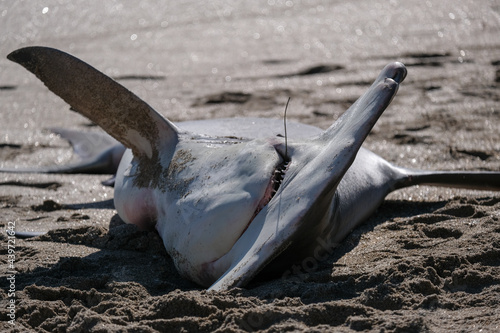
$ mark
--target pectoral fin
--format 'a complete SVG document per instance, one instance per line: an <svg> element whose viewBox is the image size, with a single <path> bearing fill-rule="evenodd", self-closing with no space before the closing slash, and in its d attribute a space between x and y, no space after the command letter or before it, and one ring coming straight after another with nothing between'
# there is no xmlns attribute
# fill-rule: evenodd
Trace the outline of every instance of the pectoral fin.
<svg viewBox="0 0 500 333"><path fill-rule="evenodd" d="M7 58L18 63L33 73L53 92L62 98L74 109L94 122L116 139L132 150L135 156L142 158L151 158L158 155L158 151L173 150L178 140L177 129L172 123L159 114L137 96L115 81L86 63L66 53L55 49L44 47L26 47L10 53Z"/></svg>

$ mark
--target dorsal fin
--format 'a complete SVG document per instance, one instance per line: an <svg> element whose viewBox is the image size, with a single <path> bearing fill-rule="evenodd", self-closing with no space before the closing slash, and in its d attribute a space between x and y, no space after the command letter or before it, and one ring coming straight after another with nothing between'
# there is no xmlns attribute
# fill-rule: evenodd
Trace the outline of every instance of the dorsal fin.
<svg viewBox="0 0 500 333"><path fill-rule="evenodd" d="M115 81L86 63L64 52L55 49L44 47L26 47L10 53L6 58L20 64L34 74L53 92L59 96L74 109L94 122L127 147L131 149L136 157L149 159L157 157L159 149L173 151L178 140L178 131L176 127L134 94Z"/></svg>

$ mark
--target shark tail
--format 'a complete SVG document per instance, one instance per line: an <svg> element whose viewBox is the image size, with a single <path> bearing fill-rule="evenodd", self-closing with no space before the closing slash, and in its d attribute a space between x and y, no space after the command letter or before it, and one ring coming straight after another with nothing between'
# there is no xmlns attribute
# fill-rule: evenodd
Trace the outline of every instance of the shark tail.
<svg viewBox="0 0 500 333"><path fill-rule="evenodd" d="M490 171L426 171L400 168L401 173L403 176L397 180L394 186L394 190L415 185L425 185L468 189L492 191L500 191L500 172Z"/></svg>

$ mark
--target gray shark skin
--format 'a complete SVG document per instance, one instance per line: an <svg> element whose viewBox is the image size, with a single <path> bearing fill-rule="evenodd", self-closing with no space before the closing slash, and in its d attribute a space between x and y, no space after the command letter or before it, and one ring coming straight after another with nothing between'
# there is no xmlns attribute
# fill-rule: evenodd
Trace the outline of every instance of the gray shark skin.
<svg viewBox="0 0 500 333"><path fill-rule="evenodd" d="M268 119L244 118L196 121L173 124L128 90L81 60L58 50L44 47L28 47L12 52L8 57L33 73L52 91L126 147L114 146L110 140L101 151L94 150L78 164L57 169L45 168L41 172L79 172L117 169L114 202L118 213L125 222L135 224L144 229L156 228L179 272L193 281L214 291L244 286L262 270L270 266L283 270L307 256L318 255L318 239L328 245L327 252L346 237L349 232L368 218L391 191L416 184L459 187L487 190L500 190L500 172L459 172L411 170L395 166L361 146L376 121L390 103L407 73L403 63L393 63L386 66L369 89L329 128L323 131L315 127L289 122L288 144L275 132L283 123ZM77 144L77 134L66 133L66 138ZM10 169L6 171L37 172L37 169Z"/></svg>

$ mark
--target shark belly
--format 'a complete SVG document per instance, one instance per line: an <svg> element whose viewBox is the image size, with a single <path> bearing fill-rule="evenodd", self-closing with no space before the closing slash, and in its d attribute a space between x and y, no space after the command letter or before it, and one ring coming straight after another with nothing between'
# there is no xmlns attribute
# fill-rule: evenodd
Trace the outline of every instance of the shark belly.
<svg viewBox="0 0 500 333"><path fill-rule="evenodd" d="M150 230L155 227L158 215L156 201L153 189L146 187L138 187L134 185L134 177L135 167L133 161L133 155L131 150L127 149L122 158L116 174L114 196L114 203L118 214L124 222L137 225L141 230Z"/></svg>

